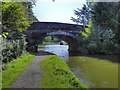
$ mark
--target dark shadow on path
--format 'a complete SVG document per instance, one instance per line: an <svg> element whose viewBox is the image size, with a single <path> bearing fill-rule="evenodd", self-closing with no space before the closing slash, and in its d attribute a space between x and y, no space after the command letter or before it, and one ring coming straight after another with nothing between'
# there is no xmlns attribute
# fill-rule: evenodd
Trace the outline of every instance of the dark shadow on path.
<svg viewBox="0 0 120 90"><path fill-rule="evenodd" d="M31 53L36 56L37 56L50 55L55 55L53 53L47 52L40 50L36 53Z"/></svg>

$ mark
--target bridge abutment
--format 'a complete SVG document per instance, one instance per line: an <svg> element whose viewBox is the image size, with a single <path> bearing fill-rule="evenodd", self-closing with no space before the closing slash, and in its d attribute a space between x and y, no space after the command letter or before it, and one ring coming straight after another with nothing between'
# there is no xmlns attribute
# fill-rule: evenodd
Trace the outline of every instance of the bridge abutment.
<svg viewBox="0 0 120 90"><path fill-rule="evenodd" d="M27 42L26 50L28 51L37 52L38 50L38 44L35 42L37 41L32 39L28 41Z"/></svg>

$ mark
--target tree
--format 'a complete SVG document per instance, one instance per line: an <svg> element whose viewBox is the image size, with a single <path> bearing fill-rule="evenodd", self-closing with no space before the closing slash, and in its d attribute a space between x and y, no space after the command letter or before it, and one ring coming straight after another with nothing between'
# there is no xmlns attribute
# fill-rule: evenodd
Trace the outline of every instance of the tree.
<svg viewBox="0 0 120 90"><path fill-rule="evenodd" d="M105 3L101 2L98 2L94 4L93 9L94 13L93 14L92 20L94 24L94 26L99 26L104 29L107 30L105 29L109 30L107 29L112 29L113 31L116 35L115 34L115 38L120 44L120 26L119 28L120 24L120 7L119 6L120 2L103 2Z"/></svg>
<svg viewBox="0 0 120 90"><path fill-rule="evenodd" d="M83 26L86 22L86 25L88 20L89 24L88 22L88 28L85 28L85 32L79 32L83 35L79 36L80 48L81 50L86 49L87 49L89 53L100 54L120 54L120 36L120 19L120 10L118 6L119 6L120 2L102 2L95 2L91 3L87 3L88 11L88 12L90 15L90 19L87 19L86 16L87 16L86 14L87 12L85 4L82 9L78 11L75 11L76 16L77 14L77 19L73 18L74 21L78 23L83 23ZM118 43L119 41L119 45Z"/></svg>
<svg viewBox="0 0 120 90"><path fill-rule="evenodd" d="M35 17L33 18L30 17L34 16L32 12L32 4L33 6L32 2L2 2L2 30L3 34L2 35L4 39L4 45L3 43L4 48L2 50L3 61L5 62L7 61L11 61L12 58L15 58L20 55L24 52L26 43L25 38L25 36L20 32L27 30L28 26L36 19Z"/></svg>
<svg viewBox="0 0 120 90"><path fill-rule="evenodd" d="M77 18L72 17L71 20L73 20L73 22L76 22L78 24L83 24L85 30L85 26L88 25L88 24L91 19L91 17L92 9L90 8L92 3L88 3L85 5L84 3L82 9L77 8L77 10L74 10L74 12L77 17Z"/></svg>
<svg viewBox="0 0 120 90"><path fill-rule="evenodd" d="M22 6L17 2L3 2L2 5L3 9L2 10L2 27L3 25L2 29L4 33L4 31L7 32L5 31L10 32L18 32L19 31L20 32L26 30L28 29L26 28L30 25L29 24L26 18L25 17L25 12L23 10Z"/></svg>
<svg viewBox="0 0 120 90"><path fill-rule="evenodd" d="M32 2L23 2L21 3L25 12L25 17L26 17L28 21L32 23L33 22L37 22L38 20L34 15L32 10L33 6L34 4L35 6L35 2L34 1Z"/></svg>

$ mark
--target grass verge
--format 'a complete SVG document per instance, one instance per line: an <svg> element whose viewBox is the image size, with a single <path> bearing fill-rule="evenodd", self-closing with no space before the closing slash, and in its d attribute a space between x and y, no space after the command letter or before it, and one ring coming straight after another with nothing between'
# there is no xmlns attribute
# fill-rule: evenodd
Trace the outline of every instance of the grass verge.
<svg viewBox="0 0 120 90"><path fill-rule="evenodd" d="M2 72L2 88L10 88L10 84L11 86L13 82L14 83L18 76L24 71L24 67L30 64L33 59L34 57L35 59L35 56L30 54L25 54L23 55L16 60L12 60L14 61L12 63L11 61L7 67L8 68L3 71Z"/></svg>
<svg viewBox="0 0 120 90"><path fill-rule="evenodd" d="M83 85L76 77L69 69L69 68L65 62L61 59L58 57L54 55L50 55L50 56L41 61L41 67L40 65L41 71L45 72L43 73L42 84L42 88L82 88L86 90L87 88L87 86Z"/></svg>

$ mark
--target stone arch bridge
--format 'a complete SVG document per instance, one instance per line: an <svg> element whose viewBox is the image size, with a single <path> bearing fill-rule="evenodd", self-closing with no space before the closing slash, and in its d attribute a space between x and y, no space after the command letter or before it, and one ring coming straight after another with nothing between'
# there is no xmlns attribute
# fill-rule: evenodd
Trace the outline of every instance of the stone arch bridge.
<svg viewBox="0 0 120 90"><path fill-rule="evenodd" d="M48 36L55 36L63 40L68 43L69 47L69 51L78 51L79 46L78 45L78 36L82 35L80 33L80 31L84 31L83 26L84 25L70 24L66 23L50 22L33 22L33 24L31 24L31 26L27 29L29 30L22 32L27 35L26 36L27 43L28 41L27 48L28 50L32 50L37 51L38 49L38 44L40 44L45 37Z"/></svg>

